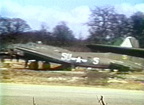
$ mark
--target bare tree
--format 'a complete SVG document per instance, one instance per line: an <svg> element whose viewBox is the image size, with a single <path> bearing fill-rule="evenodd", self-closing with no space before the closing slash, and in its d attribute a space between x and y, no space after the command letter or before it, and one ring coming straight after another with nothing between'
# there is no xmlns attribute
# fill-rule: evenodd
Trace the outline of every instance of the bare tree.
<svg viewBox="0 0 144 105"><path fill-rule="evenodd" d="M29 30L30 28L28 24L23 20L19 18L8 18L0 17L0 45L2 46L6 46L8 44L15 43L20 39L18 38L23 38L19 36L20 34Z"/></svg>
<svg viewBox="0 0 144 105"><path fill-rule="evenodd" d="M14 34L18 33L25 32L29 30L30 28L30 26L26 23L27 22L19 18L6 18L0 17L0 34L11 34L16 33Z"/></svg>
<svg viewBox="0 0 144 105"><path fill-rule="evenodd" d="M54 27L53 31L53 35L56 40L58 45L62 46L66 46L72 44L72 43L75 39L74 35L73 34L72 30L70 30L68 26L67 26L65 22L60 22L59 24Z"/></svg>
<svg viewBox="0 0 144 105"><path fill-rule="evenodd" d="M140 12L137 12L130 17L130 18L132 22L132 36L136 37L139 41L140 42L140 46L143 47L144 47L144 13Z"/></svg>
<svg viewBox="0 0 144 105"><path fill-rule="evenodd" d="M114 9L113 7L97 7L93 10L92 11L91 9L92 13L90 16L90 21L88 23L89 28L90 26L89 33L90 31L90 35L88 39L94 42L101 43L108 43L107 41L113 40L115 38L123 36L128 34L131 27L130 28L130 23L125 15L121 14L117 14Z"/></svg>

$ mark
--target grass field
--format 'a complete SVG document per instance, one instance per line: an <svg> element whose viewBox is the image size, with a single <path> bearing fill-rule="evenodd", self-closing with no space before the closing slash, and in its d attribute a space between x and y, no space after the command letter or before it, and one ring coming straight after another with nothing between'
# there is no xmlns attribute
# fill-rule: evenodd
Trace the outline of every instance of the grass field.
<svg viewBox="0 0 144 105"><path fill-rule="evenodd" d="M140 90L144 90L144 72L140 72L130 73L120 74L113 72L106 72L90 71L86 71L82 70L78 71L51 71L47 70L47 71L36 70L32 70L24 69L24 61L21 61L18 63L15 61L10 62L9 60L6 61L10 63L1 64L0 71L0 82L5 83L13 83L32 84L51 85L64 85L83 86L101 87L108 88L116 88L123 89Z"/></svg>

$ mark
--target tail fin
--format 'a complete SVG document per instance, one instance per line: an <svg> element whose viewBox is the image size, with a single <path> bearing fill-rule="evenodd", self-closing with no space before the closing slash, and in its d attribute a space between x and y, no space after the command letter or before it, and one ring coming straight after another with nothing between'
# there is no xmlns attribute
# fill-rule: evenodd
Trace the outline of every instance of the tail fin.
<svg viewBox="0 0 144 105"><path fill-rule="evenodd" d="M120 46L123 47L135 48L139 48L139 43L137 39L133 37L127 37L127 39L126 37Z"/></svg>

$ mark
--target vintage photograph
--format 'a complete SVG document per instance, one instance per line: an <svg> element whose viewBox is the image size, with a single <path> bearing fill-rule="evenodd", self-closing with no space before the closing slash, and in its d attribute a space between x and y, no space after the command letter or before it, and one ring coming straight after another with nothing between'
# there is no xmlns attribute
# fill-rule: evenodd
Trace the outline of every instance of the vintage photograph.
<svg viewBox="0 0 144 105"><path fill-rule="evenodd" d="M0 0L0 105L144 105L144 0L66 0Z"/></svg>

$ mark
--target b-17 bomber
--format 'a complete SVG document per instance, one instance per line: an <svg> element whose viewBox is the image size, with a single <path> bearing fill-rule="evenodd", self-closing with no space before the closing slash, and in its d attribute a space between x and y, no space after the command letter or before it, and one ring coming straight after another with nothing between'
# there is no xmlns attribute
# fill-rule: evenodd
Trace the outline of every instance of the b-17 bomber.
<svg viewBox="0 0 144 105"><path fill-rule="evenodd" d="M21 58L25 60L26 61L25 66L26 68L30 60L35 60L35 63L39 62L37 61L42 61L46 63L44 64L56 63L61 65L56 69L66 69L68 68L73 69L80 66L81 67L93 68L112 69L119 69L122 65L122 67L126 67L130 69L144 69L144 59L143 54L144 56L144 50L142 49L135 48L135 47L139 47L138 43L136 39L132 37L127 37L121 45L120 47L109 46L101 45L86 45L93 51L85 52L76 52L68 50L63 48L47 45L35 43L20 44L16 44L14 45L15 51L10 51L10 54L15 54L15 56L17 59ZM50 67L46 69L52 69ZM35 69L36 69L39 67L37 66Z"/></svg>

